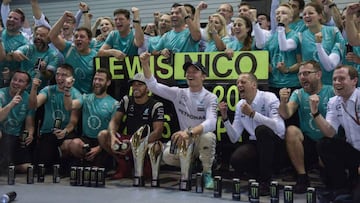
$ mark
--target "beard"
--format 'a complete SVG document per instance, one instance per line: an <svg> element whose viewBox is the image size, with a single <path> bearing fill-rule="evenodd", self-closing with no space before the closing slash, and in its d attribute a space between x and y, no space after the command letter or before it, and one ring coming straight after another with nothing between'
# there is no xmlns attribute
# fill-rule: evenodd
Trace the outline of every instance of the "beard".
<svg viewBox="0 0 360 203"><path fill-rule="evenodd" d="M100 95L106 92L107 88L106 86L101 86L103 87L97 88L93 87L93 93L96 95Z"/></svg>

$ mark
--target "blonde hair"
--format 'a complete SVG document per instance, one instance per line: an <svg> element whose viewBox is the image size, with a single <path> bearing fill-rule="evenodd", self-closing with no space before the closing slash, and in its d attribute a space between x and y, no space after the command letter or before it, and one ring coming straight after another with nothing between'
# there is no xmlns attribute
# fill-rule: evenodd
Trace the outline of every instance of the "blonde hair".
<svg viewBox="0 0 360 203"><path fill-rule="evenodd" d="M221 14L217 13L213 14L209 17L209 19L210 21L210 18L215 17L219 19L222 26L219 32L218 33L219 37L222 38L226 36L227 36L226 20L225 19ZM209 23L208 24L206 28L207 33L208 37L208 41L212 40L212 36L208 29Z"/></svg>

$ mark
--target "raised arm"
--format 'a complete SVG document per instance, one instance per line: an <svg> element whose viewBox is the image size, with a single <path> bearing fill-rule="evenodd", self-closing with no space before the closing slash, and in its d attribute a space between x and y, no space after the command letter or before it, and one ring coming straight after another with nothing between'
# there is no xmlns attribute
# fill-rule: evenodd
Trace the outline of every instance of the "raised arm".
<svg viewBox="0 0 360 203"><path fill-rule="evenodd" d="M347 6L346 14L346 18L345 27L346 32L349 43L353 46L360 46L360 33L356 26L355 21L355 14L360 11L360 3L352 3Z"/></svg>
<svg viewBox="0 0 360 203"><path fill-rule="evenodd" d="M10 12L10 5L9 5L11 1L12 0L3 0L1 6L1 16L3 24L3 25L6 29L6 26L7 18Z"/></svg>
<svg viewBox="0 0 360 203"><path fill-rule="evenodd" d="M284 119L287 119L291 117L296 111L298 107L297 103L293 102L294 101L289 101L290 94L291 92L290 88L281 88L279 92L280 99L279 112L280 116Z"/></svg>
<svg viewBox="0 0 360 203"><path fill-rule="evenodd" d="M72 17L74 15L69 11L65 11L64 13L58 20L54 25L52 29L51 29L49 33L49 37L51 41L55 46L57 48L61 51L65 49L66 45L66 41L60 36L61 30L61 29L63 25L67 19Z"/></svg>
<svg viewBox="0 0 360 203"><path fill-rule="evenodd" d="M141 26L139 11L139 9L133 6L131 10L133 14L133 26L135 30L135 36L134 43L136 47L141 47L143 45L144 41L144 34L142 29Z"/></svg>
<svg viewBox="0 0 360 203"><path fill-rule="evenodd" d="M76 110L76 109L80 109L82 105L79 99L72 100L71 92L70 92L75 80L73 77L69 77L65 79L64 96L64 106L67 111Z"/></svg>
<svg viewBox="0 0 360 203"><path fill-rule="evenodd" d="M190 33L193 40L196 41L196 42L201 40L201 33L199 25L195 24L197 23L191 19L188 15L184 6L180 6L176 8L181 10L179 11L181 12L185 22L186 23L188 28L189 28Z"/></svg>

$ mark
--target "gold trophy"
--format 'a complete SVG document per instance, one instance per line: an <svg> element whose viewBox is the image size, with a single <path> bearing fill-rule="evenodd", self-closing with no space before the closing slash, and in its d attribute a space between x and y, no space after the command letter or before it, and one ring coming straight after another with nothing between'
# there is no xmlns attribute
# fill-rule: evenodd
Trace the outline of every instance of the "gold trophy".
<svg viewBox="0 0 360 203"><path fill-rule="evenodd" d="M144 161L145 155L147 148L148 142L148 138L150 134L150 126L148 125L143 125L133 134L130 140L132 151L134 163L134 168L135 172L134 173L133 186L137 186L136 187L145 185L143 171Z"/></svg>
<svg viewBox="0 0 360 203"><path fill-rule="evenodd" d="M151 187L158 187L160 186L159 181L159 176L160 164L162 157L162 153L163 145L160 141L156 141L148 150L148 153L151 165L152 171L152 176ZM159 148L159 150L156 150L156 146L160 147Z"/></svg>
<svg viewBox="0 0 360 203"><path fill-rule="evenodd" d="M193 152L194 147L194 143L192 141L186 148L186 146L185 142L181 144L179 155L181 171L181 176L179 189L184 191L188 191L191 190L191 167Z"/></svg>

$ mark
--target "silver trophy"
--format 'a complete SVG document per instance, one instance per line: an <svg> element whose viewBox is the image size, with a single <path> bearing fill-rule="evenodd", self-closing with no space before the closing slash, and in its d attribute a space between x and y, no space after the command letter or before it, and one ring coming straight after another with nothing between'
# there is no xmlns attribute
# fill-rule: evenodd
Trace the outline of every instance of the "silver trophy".
<svg viewBox="0 0 360 203"><path fill-rule="evenodd" d="M162 157L162 153L163 145L160 141L157 141L148 149L148 153L151 165L152 171L152 177L151 186L154 187L159 187L159 176L160 164ZM160 150L156 150L156 146L159 146Z"/></svg>
<svg viewBox="0 0 360 203"><path fill-rule="evenodd" d="M179 189L184 191L188 191L191 190L191 167L193 152L194 147L194 143L192 141L186 148L186 144L184 143L181 145L179 154L181 171L181 176Z"/></svg>
<svg viewBox="0 0 360 203"><path fill-rule="evenodd" d="M150 133L150 129L149 125L143 125L133 134L130 140L132 151L134 163L134 171L135 169L134 175L134 179L133 186L137 186L136 187L145 185L143 173L144 160L146 151L147 149L148 142L148 138Z"/></svg>

